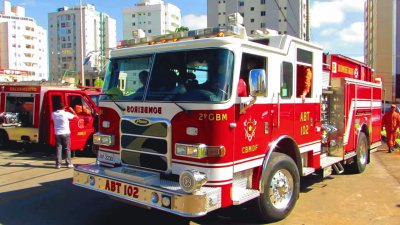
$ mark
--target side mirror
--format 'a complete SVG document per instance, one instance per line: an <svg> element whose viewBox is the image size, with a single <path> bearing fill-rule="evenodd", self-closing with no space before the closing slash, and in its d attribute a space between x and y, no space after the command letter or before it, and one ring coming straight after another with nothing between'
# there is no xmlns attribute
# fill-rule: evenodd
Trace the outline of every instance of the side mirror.
<svg viewBox="0 0 400 225"><path fill-rule="evenodd" d="M266 77L266 73L264 69L255 69L250 71L249 79L250 95L254 97L259 96L266 96L267 86Z"/></svg>

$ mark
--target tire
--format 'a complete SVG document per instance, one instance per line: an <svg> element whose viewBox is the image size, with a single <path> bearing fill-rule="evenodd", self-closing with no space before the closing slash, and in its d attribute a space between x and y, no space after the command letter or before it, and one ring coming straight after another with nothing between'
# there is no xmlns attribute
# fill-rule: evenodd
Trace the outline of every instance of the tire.
<svg viewBox="0 0 400 225"><path fill-rule="evenodd" d="M272 153L271 157L269 161L264 175L262 178L262 184L263 186L260 195L256 201L258 216L265 222L274 222L283 219L288 216L294 207L299 196L300 188L300 177L298 169L293 159L286 155L281 153Z"/></svg>
<svg viewBox="0 0 400 225"><path fill-rule="evenodd" d="M99 151L99 146L98 146L94 144L93 143L93 136L89 138L85 147L84 152L85 155L97 157L98 149Z"/></svg>
<svg viewBox="0 0 400 225"><path fill-rule="evenodd" d="M357 147L356 148L357 154L354 159L356 160L351 164L349 166L349 172L354 173L361 173L365 171L369 156L368 142L365 134L364 133L360 133L358 139Z"/></svg>
<svg viewBox="0 0 400 225"><path fill-rule="evenodd" d="M4 131L0 131L0 148L2 148L2 149L7 147L9 145L9 141L7 133Z"/></svg>
<svg viewBox="0 0 400 225"><path fill-rule="evenodd" d="M97 157L98 152L99 148L99 146L94 144L92 144L91 148L91 152L93 156Z"/></svg>

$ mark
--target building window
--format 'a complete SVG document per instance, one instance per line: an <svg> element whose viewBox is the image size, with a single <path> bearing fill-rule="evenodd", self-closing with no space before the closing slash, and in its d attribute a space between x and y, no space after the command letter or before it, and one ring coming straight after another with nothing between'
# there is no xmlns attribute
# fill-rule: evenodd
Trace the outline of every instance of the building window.
<svg viewBox="0 0 400 225"><path fill-rule="evenodd" d="M254 11L254 7L250 7L252 8L249 10Z"/></svg>
<svg viewBox="0 0 400 225"><path fill-rule="evenodd" d="M136 26L136 23L134 22L133 21L132 26Z"/></svg>
<svg viewBox="0 0 400 225"><path fill-rule="evenodd" d="M244 6L244 1L239 1L239 6L242 7Z"/></svg>
<svg viewBox="0 0 400 225"><path fill-rule="evenodd" d="M254 21L254 19L251 19L251 23L255 22Z"/></svg>
<svg viewBox="0 0 400 225"><path fill-rule="evenodd" d="M266 26L266 24L265 23L261 23L260 26L261 28L265 28Z"/></svg>
<svg viewBox="0 0 400 225"><path fill-rule="evenodd" d="M151 12L150 13L149 11L148 16L151 16Z"/></svg>
<svg viewBox="0 0 400 225"><path fill-rule="evenodd" d="M240 13L240 14L244 19L244 13Z"/></svg>
<svg viewBox="0 0 400 225"><path fill-rule="evenodd" d="M265 4L265 0L261 0L260 3L261 4Z"/></svg>
<svg viewBox="0 0 400 225"><path fill-rule="evenodd" d="M148 30L148 33L152 33L152 30Z"/></svg>
<svg viewBox="0 0 400 225"><path fill-rule="evenodd" d="M261 16L265 16L266 14L266 12L265 11L261 11Z"/></svg>
<svg viewBox="0 0 400 225"><path fill-rule="evenodd" d="M132 18L135 18L135 14L132 14Z"/></svg>

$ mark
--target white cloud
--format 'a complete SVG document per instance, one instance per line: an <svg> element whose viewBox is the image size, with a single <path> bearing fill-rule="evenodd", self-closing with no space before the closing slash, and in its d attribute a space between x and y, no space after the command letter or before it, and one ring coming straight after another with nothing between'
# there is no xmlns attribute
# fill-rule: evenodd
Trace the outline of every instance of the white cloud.
<svg viewBox="0 0 400 225"><path fill-rule="evenodd" d="M352 1L346 0L340 0L340 1L342 5L342 9L347 11L351 11L362 12L364 11L364 6L365 0L350 0Z"/></svg>
<svg viewBox="0 0 400 225"><path fill-rule="evenodd" d="M345 12L362 12L364 9L364 4L365 0L351 0L353 1L345 0L332 0L330 1L314 1L311 7L310 12L310 23L311 27L318 28L325 24L341 24L344 20L346 16Z"/></svg>
<svg viewBox="0 0 400 225"><path fill-rule="evenodd" d="M195 29L199 29L206 28L207 26L207 17L206 15L202 15L198 16L193 14L187 14L189 15L185 15L182 19L182 25L187 27L191 30Z"/></svg>
<svg viewBox="0 0 400 225"><path fill-rule="evenodd" d="M339 24L343 22L344 18L344 14L342 10L340 9L340 5L336 2L315 2L312 6L312 7L310 11L310 23L311 27L315 27L317 28L324 24Z"/></svg>
<svg viewBox="0 0 400 225"><path fill-rule="evenodd" d="M320 35L323 36L332 36L338 33L338 30L334 28L327 28L329 29L325 29L320 32Z"/></svg>
<svg viewBox="0 0 400 225"><path fill-rule="evenodd" d="M352 24L351 23L350 27L341 30L339 35L340 39L344 41L344 42L353 43L363 43L364 39L364 23L362 22L357 22Z"/></svg>

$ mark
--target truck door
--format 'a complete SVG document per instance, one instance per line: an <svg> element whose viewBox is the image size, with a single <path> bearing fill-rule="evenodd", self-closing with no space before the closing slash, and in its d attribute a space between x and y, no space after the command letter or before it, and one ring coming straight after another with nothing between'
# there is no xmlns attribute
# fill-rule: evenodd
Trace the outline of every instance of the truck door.
<svg viewBox="0 0 400 225"><path fill-rule="evenodd" d="M255 97L251 96L249 87L250 81L249 77L252 70L254 69L268 71L268 61L266 57L251 54L243 53L240 77L238 84L237 83L238 89L237 104L235 104L235 122L236 126L235 131L235 139L233 160L236 161L247 160L251 159L251 166L258 166L254 163L262 163L265 154L265 150L270 139L271 131L273 124L273 113L271 110L271 102L273 95L270 90L263 90L262 93L257 93L256 101L254 103ZM234 172L242 170L243 164L234 165ZM267 87L269 86L269 73L265 71Z"/></svg>
<svg viewBox="0 0 400 225"><path fill-rule="evenodd" d="M287 135L293 137L294 127L294 110L295 106L294 101L295 103L294 88L294 76L293 63L289 62L283 61L280 67L280 77L279 88L280 86L278 97L279 99L277 103L273 105L273 110L277 115L274 120L274 132L273 136L276 138L283 135Z"/></svg>
<svg viewBox="0 0 400 225"><path fill-rule="evenodd" d="M40 110L41 111L40 116L39 135L39 139L43 144L47 144L53 147L56 145L56 141L54 127L54 123L52 117L52 112L55 111L56 106L62 101L65 105L65 100L64 96L62 92L52 91L47 91L44 95L43 103L42 104Z"/></svg>
<svg viewBox="0 0 400 225"><path fill-rule="evenodd" d="M90 139L95 131L95 111L92 106L87 97L86 99L80 91L75 93L66 93L67 104L66 105L71 107L77 114L78 118L72 119L70 123L71 133L71 150L84 150L87 145L91 145L92 140Z"/></svg>
<svg viewBox="0 0 400 225"><path fill-rule="evenodd" d="M296 88L294 110L294 137L300 149L300 153L303 153L315 150L316 152L320 146L320 130L316 125L320 120L320 92L316 90L322 90L318 86L323 84L315 82L320 80L319 74L314 74L313 60L317 60L317 56L313 54L314 53L297 47L297 59L295 67L296 75Z"/></svg>

